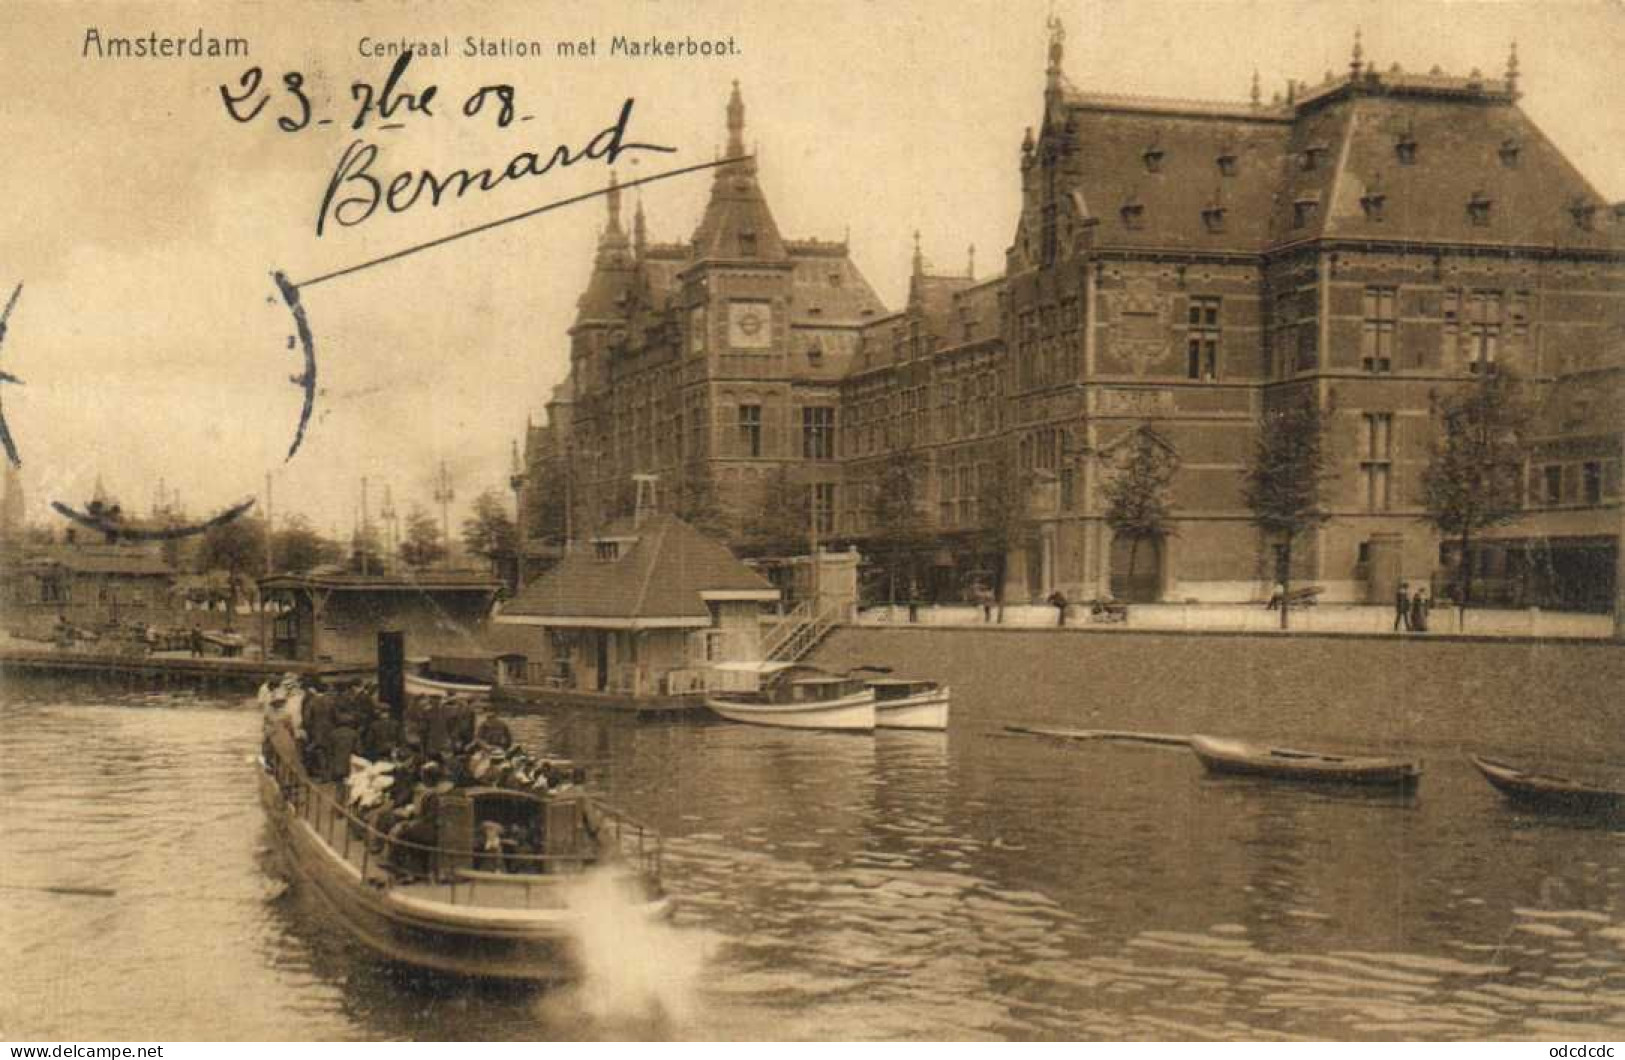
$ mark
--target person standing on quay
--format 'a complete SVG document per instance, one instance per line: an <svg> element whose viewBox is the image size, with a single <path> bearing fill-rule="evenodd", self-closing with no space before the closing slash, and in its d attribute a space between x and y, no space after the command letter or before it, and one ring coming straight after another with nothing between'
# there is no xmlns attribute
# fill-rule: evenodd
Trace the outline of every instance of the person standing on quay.
<svg viewBox="0 0 1625 1060"><path fill-rule="evenodd" d="M1412 630L1408 584L1402 581L1397 586L1395 598L1395 617L1393 631Z"/></svg>
<svg viewBox="0 0 1625 1060"><path fill-rule="evenodd" d="M1419 586L1412 599L1410 613L1410 628L1415 631L1426 632L1427 628L1427 603L1423 590Z"/></svg>
<svg viewBox="0 0 1625 1060"><path fill-rule="evenodd" d="M1056 589L1048 598L1048 602L1057 609L1057 626L1065 626L1069 601L1060 589Z"/></svg>

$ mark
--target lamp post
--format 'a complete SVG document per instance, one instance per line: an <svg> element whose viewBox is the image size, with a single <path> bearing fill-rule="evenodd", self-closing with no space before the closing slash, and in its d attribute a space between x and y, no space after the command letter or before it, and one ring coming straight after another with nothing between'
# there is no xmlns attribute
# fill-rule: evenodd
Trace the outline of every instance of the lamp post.
<svg viewBox="0 0 1625 1060"><path fill-rule="evenodd" d="M443 551L443 565L449 568L450 564L451 546L449 523L449 505L456 498L445 461L441 460L438 478L433 494L433 500L441 506L442 511Z"/></svg>
<svg viewBox="0 0 1625 1060"><path fill-rule="evenodd" d="M386 483L380 514L384 527L385 562L381 564L381 571L386 570L398 554L399 546L399 533L398 514L394 506L390 487Z"/></svg>

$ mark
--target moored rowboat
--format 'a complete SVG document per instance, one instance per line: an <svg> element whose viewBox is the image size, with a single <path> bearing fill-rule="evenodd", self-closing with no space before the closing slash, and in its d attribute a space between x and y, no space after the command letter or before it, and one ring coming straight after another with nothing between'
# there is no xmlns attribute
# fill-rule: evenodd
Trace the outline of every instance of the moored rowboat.
<svg viewBox="0 0 1625 1060"><path fill-rule="evenodd" d="M1560 776L1527 772L1505 763L1472 754L1469 759L1491 785L1511 802L1521 806L1544 811L1587 816L1608 817L1625 816L1625 791L1605 788Z"/></svg>
<svg viewBox="0 0 1625 1060"><path fill-rule="evenodd" d="M1192 750L1210 773L1219 774L1260 776L1283 780L1403 788L1413 787L1419 780L1422 770L1420 761L1393 757L1341 756L1277 748L1238 741L1191 735L1189 743Z"/></svg>
<svg viewBox="0 0 1625 1060"><path fill-rule="evenodd" d="M815 674L799 678L775 680L759 692L714 693L706 698L707 707L728 720L753 724L800 729L858 731L872 731L876 726L875 692L859 680L841 675Z"/></svg>
<svg viewBox="0 0 1625 1060"><path fill-rule="evenodd" d="M447 680L414 673L404 674L405 690L410 694L442 696L458 694L478 697L489 696L492 685L473 682Z"/></svg>

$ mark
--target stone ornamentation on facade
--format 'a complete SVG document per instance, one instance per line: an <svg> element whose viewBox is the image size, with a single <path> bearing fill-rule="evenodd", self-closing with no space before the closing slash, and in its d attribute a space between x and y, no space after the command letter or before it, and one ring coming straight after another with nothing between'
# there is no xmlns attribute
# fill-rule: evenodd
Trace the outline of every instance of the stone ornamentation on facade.
<svg viewBox="0 0 1625 1060"><path fill-rule="evenodd" d="M1128 366L1135 377L1143 377L1168 360L1169 350L1170 297L1159 290L1155 280L1147 278L1133 278L1126 281L1123 289L1107 292L1105 298L1112 325L1109 342L1113 356Z"/></svg>

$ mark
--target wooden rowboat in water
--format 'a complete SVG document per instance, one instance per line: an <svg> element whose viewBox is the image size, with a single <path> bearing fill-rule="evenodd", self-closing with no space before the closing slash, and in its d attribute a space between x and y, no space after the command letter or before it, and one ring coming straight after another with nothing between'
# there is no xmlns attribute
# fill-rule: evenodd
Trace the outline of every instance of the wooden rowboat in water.
<svg viewBox="0 0 1625 1060"><path fill-rule="evenodd" d="M1523 807L1548 812L1607 818L1625 817L1625 791L1606 788L1560 776L1527 772L1505 763L1472 754L1469 759L1491 785L1511 802Z"/></svg>
<svg viewBox="0 0 1625 1060"><path fill-rule="evenodd" d="M1388 757L1342 756L1271 747L1239 741L1192 735L1189 741L1190 747L1209 772L1216 774L1257 776L1289 781L1401 788L1415 787L1423 770L1418 760Z"/></svg>

